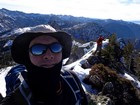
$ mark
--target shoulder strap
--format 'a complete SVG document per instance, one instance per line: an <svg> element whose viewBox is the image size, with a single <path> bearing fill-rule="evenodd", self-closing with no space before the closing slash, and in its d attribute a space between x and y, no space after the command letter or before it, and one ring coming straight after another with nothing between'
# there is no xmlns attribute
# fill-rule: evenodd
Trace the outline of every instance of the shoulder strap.
<svg viewBox="0 0 140 105"><path fill-rule="evenodd" d="M26 70L25 67L26 66L21 65L17 65L11 69L7 74L5 77L6 85L6 94L10 94L18 85L19 87L19 80L18 79L19 73Z"/></svg>
<svg viewBox="0 0 140 105"><path fill-rule="evenodd" d="M82 105L80 104L81 102L81 97L80 88L78 84L76 79L74 77L72 73L73 72L66 70L68 71L64 70L63 70L61 74L61 75L66 83L68 84L72 91L75 97L76 103L75 105Z"/></svg>
<svg viewBox="0 0 140 105"><path fill-rule="evenodd" d="M32 93L31 95L31 91L29 89L28 85L25 80L26 78L26 72L27 74L25 66L21 65L16 65L18 66L13 67L8 73L5 78L6 82L6 93L7 95L12 93L17 103L20 103L20 105L22 104L23 105L32 105L30 104Z"/></svg>
<svg viewBox="0 0 140 105"><path fill-rule="evenodd" d="M18 103L20 103L20 105L31 105L31 100L32 94L29 88L27 83L26 82L24 78L24 74L21 74L24 72L20 73L19 74L18 78L20 82L20 83L18 87L19 88L17 88L14 90L14 94L13 95L17 102Z"/></svg>
<svg viewBox="0 0 140 105"><path fill-rule="evenodd" d="M14 92L14 96L16 100L18 103L22 103L24 105L31 105L31 102L32 94L29 88L27 83L26 82L24 78L24 73L26 72L22 72L20 73L19 74L18 78L20 82L20 83L18 87L19 88L16 88Z"/></svg>

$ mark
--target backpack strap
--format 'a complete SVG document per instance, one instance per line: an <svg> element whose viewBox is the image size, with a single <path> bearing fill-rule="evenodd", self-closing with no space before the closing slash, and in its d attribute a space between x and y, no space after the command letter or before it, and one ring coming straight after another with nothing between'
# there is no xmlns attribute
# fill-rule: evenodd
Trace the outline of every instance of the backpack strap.
<svg viewBox="0 0 140 105"><path fill-rule="evenodd" d="M17 65L14 67L9 71L5 77L6 85L6 93L7 95L11 93L12 91L18 87L20 82L18 78L20 72L25 71L26 71L26 70L25 66L21 65Z"/></svg>
<svg viewBox="0 0 140 105"><path fill-rule="evenodd" d="M27 85L25 78L26 80L26 74L27 76L26 72L27 74L25 66L21 65L16 65L18 66L13 67L8 73L5 78L6 82L6 91L7 89L6 94L8 95L12 94L17 103L20 103L20 105L31 105L31 100L32 94L28 86L28 83Z"/></svg>
<svg viewBox="0 0 140 105"><path fill-rule="evenodd" d="M27 83L26 82L24 78L24 76L26 75L22 74L26 72L22 72L20 73L19 74L18 78L20 82L20 83L19 87L14 91L16 91L14 95L16 97L17 101L21 103L21 101L21 100L25 102L22 102L23 103L25 104L23 105L31 105L31 100L32 94L29 88ZM17 98L18 97L20 98Z"/></svg>
<svg viewBox="0 0 140 105"><path fill-rule="evenodd" d="M75 105L82 105L80 104L81 102L81 93L80 88L76 79L75 77L74 79L74 73L73 75L72 71L68 71L67 69L67 71L65 70L63 71L62 71L61 75L64 80L68 85L71 89L75 97L76 103Z"/></svg>

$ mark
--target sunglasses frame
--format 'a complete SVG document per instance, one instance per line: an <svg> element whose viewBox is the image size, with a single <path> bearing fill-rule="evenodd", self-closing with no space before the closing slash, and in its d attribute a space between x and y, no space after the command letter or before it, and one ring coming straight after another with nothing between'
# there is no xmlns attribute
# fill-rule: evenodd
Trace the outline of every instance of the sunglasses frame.
<svg viewBox="0 0 140 105"><path fill-rule="evenodd" d="M30 53L35 56L40 56L47 52L48 48L52 53L58 53L62 52L63 46L58 42L53 42L55 43L47 44L35 44L30 47L29 50ZM44 51L43 50L41 54L37 54L33 53L32 49L34 46L38 46L36 45L41 45L46 47ZM61 46L61 50L58 52L54 52L51 47L52 46L54 45L57 44Z"/></svg>

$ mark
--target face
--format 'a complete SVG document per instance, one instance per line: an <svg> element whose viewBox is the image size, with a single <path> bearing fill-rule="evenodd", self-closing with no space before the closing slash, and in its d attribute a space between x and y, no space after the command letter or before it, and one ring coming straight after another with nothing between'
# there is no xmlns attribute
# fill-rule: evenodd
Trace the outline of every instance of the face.
<svg viewBox="0 0 140 105"><path fill-rule="evenodd" d="M54 64L58 64L62 59L62 51L57 53L54 53L48 48L44 53L39 55L36 55L32 54L29 50L29 57L31 61L31 63L39 67L50 68L54 66L56 65ZM59 43L58 40L53 37L49 36L44 36L46 35L37 37L30 42L29 49L33 46L37 44L46 45L50 45L54 43Z"/></svg>

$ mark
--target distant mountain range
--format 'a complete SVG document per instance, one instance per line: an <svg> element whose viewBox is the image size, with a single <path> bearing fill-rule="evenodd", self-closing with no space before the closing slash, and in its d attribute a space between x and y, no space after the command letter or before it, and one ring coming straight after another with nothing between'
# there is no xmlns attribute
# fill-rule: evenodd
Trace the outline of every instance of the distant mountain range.
<svg viewBox="0 0 140 105"><path fill-rule="evenodd" d="M104 20L89 18L81 17L77 17L66 15L61 15L45 14L47 15L41 14L34 14L32 13L28 14L23 12L17 11L13 11L9 10L2 8L4 9L0 9L0 36L2 36L8 34L9 34L14 30L19 28L28 27L44 24L49 24L51 25L58 30L63 30L73 35L73 37L78 39L80 40L89 41L94 40L101 34L107 37L113 33L116 33L117 36L122 38L131 39L140 39L140 25L132 22L129 22L121 20L114 20L108 19Z"/></svg>
<svg viewBox="0 0 140 105"><path fill-rule="evenodd" d="M132 21L132 22L140 25L140 21Z"/></svg>

